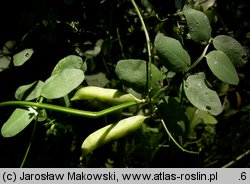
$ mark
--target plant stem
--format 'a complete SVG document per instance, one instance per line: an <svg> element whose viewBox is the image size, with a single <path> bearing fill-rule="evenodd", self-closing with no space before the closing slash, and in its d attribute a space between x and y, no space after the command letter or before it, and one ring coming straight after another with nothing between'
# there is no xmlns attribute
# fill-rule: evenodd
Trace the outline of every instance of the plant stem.
<svg viewBox="0 0 250 184"><path fill-rule="evenodd" d="M146 71L147 77L146 75L147 80L146 80L147 82L146 87L148 94L152 89L152 77L151 66L152 60L151 47L151 43L148 31L147 30L145 23L138 7L134 0L131 0L132 3L138 15L142 25L142 27L144 31L146 39L148 54L148 59Z"/></svg>
<svg viewBox="0 0 250 184"><path fill-rule="evenodd" d="M221 167L223 168L227 168L231 167L239 161L250 154L250 150L249 150L245 152L239 156L234 160L231 161L223 166Z"/></svg>
<svg viewBox="0 0 250 184"><path fill-rule="evenodd" d="M121 40L119 28L117 27L116 29L118 40L120 46L122 57L125 59L126 58L124 52L124 48Z"/></svg>
<svg viewBox="0 0 250 184"><path fill-rule="evenodd" d="M65 107L51 104L41 103L32 102L24 101L5 101L7 102L2 102L0 103L0 107L7 106L28 106L35 107L39 108L46 109L59 112L73 115L86 117L91 118L97 118L108 114L131 106L138 105L138 104L139 103L134 101L121 104L99 111L95 112L82 110Z"/></svg>
<svg viewBox="0 0 250 184"><path fill-rule="evenodd" d="M24 168L23 167L25 163L30 150L31 145L33 140L34 134L36 129L37 121L35 121L31 136L29 144L26 150L25 155L22 161L20 168ZM39 98L39 103L43 103L42 102L44 98L42 97Z"/></svg>
<svg viewBox="0 0 250 184"><path fill-rule="evenodd" d="M184 149L174 138L171 134L166 125L165 124L164 120L162 118L161 120L162 124L167 133L172 141L173 141L176 146L184 152L194 154L198 154L200 153L196 152Z"/></svg>
<svg viewBox="0 0 250 184"><path fill-rule="evenodd" d="M196 67L196 65L198 65L201 60L205 57L207 51L212 40L211 37L209 41L209 42L206 46L202 53L196 61L189 67L185 73L187 73L191 71L192 69Z"/></svg>
<svg viewBox="0 0 250 184"><path fill-rule="evenodd" d="M24 168L23 167L25 163L30 150L33 138L35 133L37 121L35 121L34 126L32 132L32 133L29 144L26 150L25 155L20 166L20 168Z"/></svg>

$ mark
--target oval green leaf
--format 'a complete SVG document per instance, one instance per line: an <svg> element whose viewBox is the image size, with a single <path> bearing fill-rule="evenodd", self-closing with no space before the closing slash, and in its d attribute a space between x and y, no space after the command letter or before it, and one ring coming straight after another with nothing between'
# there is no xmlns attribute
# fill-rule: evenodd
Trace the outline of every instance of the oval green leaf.
<svg viewBox="0 0 250 184"><path fill-rule="evenodd" d="M193 105L199 109L206 111L213 115L217 115L221 113L223 109L221 102L218 95L215 91L210 89L206 86L205 79L205 73L201 72L194 75L192 75L188 76L186 80L184 82L184 90L186 95L188 99Z"/></svg>
<svg viewBox="0 0 250 184"><path fill-rule="evenodd" d="M216 49L224 52L230 59L234 65L236 67L240 67L247 63L247 56L246 52L239 42L233 38L229 36L225 35L217 35L213 40L213 44Z"/></svg>
<svg viewBox="0 0 250 184"><path fill-rule="evenodd" d="M191 62L190 56L189 55L186 50L184 50L180 42L177 40L173 38L162 35L164 34L159 33L156 37L154 43L155 48L159 56L160 60L163 64L166 67L170 70L176 72L184 71L190 66Z"/></svg>
<svg viewBox="0 0 250 184"><path fill-rule="evenodd" d="M186 17L187 23L189 29L189 33L192 39L197 42L201 43L205 42L207 44L211 36L211 31L212 31L208 17L203 12L196 10L195 10L190 7L186 5L185 5L183 9L184 16Z"/></svg>
<svg viewBox="0 0 250 184"><path fill-rule="evenodd" d="M122 60L118 61L115 71L119 79L126 84L131 87L136 91L141 93L145 91L147 79L146 75L146 65L147 67L146 61L142 60L139 60L129 59L127 60ZM155 65L151 64L152 80L152 92L154 92L160 89L160 83L162 83L163 79L163 75L161 72Z"/></svg>
<svg viewBox="0 0 250 184"><path fill-rule="evenodd" d="M78 56L74 55L70 55L60 60L54 68L51 75L53 75L65 69L79 69L83 71L84 73L87 69L87 67L86 62L83 62L82 58Z"/></svg>
<svg viewBox="0 0 250 184"><path fill-rule="evenodd" d="M206 55L206 60L208 65L210 69L216 77L225 83L231 84L234 85L238 85L239 81L239 78L236 70L234 66L227 55L224 52L220 51L212 51Z"/></svg>
<svg viewBox="0 0 250 184"><path fill-rule="evenodd" d="M7 56L0 56L0 72L8 68L9 68L9 66L11 62L11 58Z"/></svg>
<svg viewBox="0 0 250 184"><path fill-rule="evenodd" d="M19 66L23 65L26 61L30 59L34 51L33 49L24 49L24 50L18 53L13 56L13 62L14 66Z"/></svg>
<svg viewBox="0 0 250 184"><path fill-rule="evenodd" d="M4 55L8 55L11 54L11 53L13 50L16 44L16 41L12 40L9 40L4 44L3 48L2 52L3 50Z"/></svg>
<svg viewBox="0 0 250 184"><path fill-rule="evenodd" d="M62 97L66 95L76 88L76 87L80 85L84 79L84 74L82 70L78 69L65 69L61 71L60 72L53 75L45 81L44 85L41 91L41 95L46 98L49 99L54 99Z"/></svg>
<svg viewBox="0 0 250 184"><path fill-rule="evenodd" d="M191 139L196 139L197 137L196 133L196 129L197 125L201 124L210 125L216 125L218 121L217 120L217 119L206 111L201 110L194 107L187 107L185 112L188 118L189 122L189 130L188 137Z"/></svg>
<svg viewBox="0 0 250 184"><path fill-rule="evenodd" d="M16 135L28 126L37 115L37 112L33 109L31 107L27 110L28 109L22 109L18 108L14 110L14 111L9 118L4 124L1 129L1 133L3 137L12 137Z"/></svg>
<svg viewBox="0 0 250 184"><path fill-rule="evenodd" d="M204 0L206 1L202 0L192 0L197 4L198 4L202 6L202 10L205 11L207 11L210 7L214 6L214 5L216 1L217 0Z"/></svg>
<svg viewBox="0 0 250 184"><path fill-rule="evenodd" d="M41 93L41 90L44 84L44 82L43 82L39 80L40 81L36 81L30 84L25 85L21 86L16 90L15 94L15 98L18 100L27 100L27 101L35 99L39 97Z"/></svg>

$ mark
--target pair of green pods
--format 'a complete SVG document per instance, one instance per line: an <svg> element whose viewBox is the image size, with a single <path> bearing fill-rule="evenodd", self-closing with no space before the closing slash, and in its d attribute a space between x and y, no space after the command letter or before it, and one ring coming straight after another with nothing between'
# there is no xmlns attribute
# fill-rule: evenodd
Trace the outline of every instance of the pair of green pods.
<svg viewBox="0 0 250 184"><path fill-rule="evenodd" d="M82 153L80 159L81 161L85 156L93 151L98 148L110 142L114 141L132 133L138 129L142 124L147 117L143 115L136 115L121 120L115 123L110 124L97 130L88 136L83 142L81 148ZM143 101L130 94L125 94L120 91L116 89L111 89L92 86L88 86L79 89L71 99L72 101L79 100L95 100L111 105L115 105L129 102L134 101L140 103Z"/></svg>

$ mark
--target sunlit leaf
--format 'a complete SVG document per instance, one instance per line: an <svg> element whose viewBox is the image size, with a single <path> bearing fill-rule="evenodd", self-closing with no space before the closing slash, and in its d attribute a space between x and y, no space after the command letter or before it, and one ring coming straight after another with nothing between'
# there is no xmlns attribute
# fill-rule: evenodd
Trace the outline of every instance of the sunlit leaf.
<svg viewBox="0 0 250 184"><path fill-rule="evenodd" d="M215 76L221 80L222 81L229 84L238 85L239 81L239 78L236 70L234 66L228 57L224 52L220 51L212 51L206 55L206 60L209 67Z"/></svg>
<svg viewBox="0 0 250 184"><path fill-rule="evenodd" d="M6 56L2 56L1 58L0 56L0 72L8 68L10 64L11 60L11 58Z"/></svg>
<svg viewBox="0 0 250 184"><path fill-rule="evenodd" d="M178 72L186 70L190 65L191 63L190 57L186 50L185 51L179 41L173 38L162 35L164 34L159 33L156 37L154 42L155 48L160 58L160 60L167 68L168 69L172 71Z"/></svg>
<svg viewBox="0 0 250 184"><path fill-rule="evenodd" d="M205 73L201 72L196 74L188 76L186 80L184 82L184 90L187 97L190 102L196 107L202 110L207 111L211 114L213 115L217 115L221 113L223 109L221 102L218 95L215 91L208 88L205 82Z"/></svg>
<svg viewBox="0 0 250 184"><path fill-rule="evenodd" d="M78 69L65 69L61 71L60 72L53 75L45 81L44 85L42 89L41 94L42 96L48 99L53 99L62 97L66 95L76 88L76 87L80 85L84 79L84 74L82 70Z"/></svg>
<svg viewBox="0 0 250 184"><path fill-rule="evenodd" d="M216 49L224 52L230 59L234 65L234 66L239 67L244 65L247 61L247 56L246 52L239 42L232 37L225 35L217 35L213 40L213 44Z"/></svg>
<svg viewBox="0 0 250 184"><path fill-rule="evenodd" d="M16 135L28 126L36 116L37 114L37 112L33 109L31 107L28 109L22 109L18 108L14 110L14 111L9 118L4 124L1 129L1 133L3 137L11 137Z"/></svg>
<svg viewBox="0 0 250 184"><path fill-rule="evenodd" d="M40 81L36 81L30 84L25 85L21 86L16 90L15 94L15 98L18 100L28 100L26 101L32 100L38 98L41 94L41 90L44 84L44 82L43 82L39 80Z"/></svg>
<svg viewBox="0 0 250 184"><path fill-rule="evenodd" d="M13 56L13 60L14 66L19 66L23 65L26 61L30 59L33 54L34 50L32 49L24 49L24 50L18 53Z"/></svg>
<svg viewBox="0 0 250 184"><path fill-rule="evenodd" d="M93 46L95 47L91 50L88 50L84 52L84 54L87 58L91 58L96 56L100 53L101 49L101 47L99 46Z"/></svg>
<svg viewBox="0 0 250 184"><path fill-rule="evenodd" d="M87 69L87 67L86 62L83 62L82 58L78 56L74 55L70 55L60 60L54 68L51 75L53 75L65 69L79 69L83 71L84 73Z"/></svg>
<svg viewBox="0 0 250 184"><path fill-rule="evenodd" d="M188 27L189 29L189 33L192 39L197 42L203 43L203 42L207 43L209 40L211 36L211 31L212 31L208 17L203 12L196 10L195 10L190 7L186 5L185 5L183 9L183 12L186 18Z"/></svg>
<svg viewBox="0 0 250 184"><path fill-rule="evenodd" d="M3 53L6 55L10 54L12 50L16 44L16 41L12 40L10 40L6 42L3 47Z"/></svg>
<svg viewBox="0 0 250 184"><path fill-rule="evenodd" d="M105 40L99 39L95 44L94 46L90 41L85 42L83 45L76 44L76 49L75 49L77 53L81 56L84 56L89 59L93 58L100 54L100 53L102 49L102 45L104 41Z"/></svg>

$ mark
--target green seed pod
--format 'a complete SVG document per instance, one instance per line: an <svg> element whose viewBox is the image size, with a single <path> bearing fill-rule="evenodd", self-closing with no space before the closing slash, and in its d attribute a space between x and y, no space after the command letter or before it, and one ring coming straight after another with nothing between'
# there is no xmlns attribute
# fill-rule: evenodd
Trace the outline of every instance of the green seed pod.
<svg viewBox="0 0 250 184"><path fill-rule="evenodd" d="M143 101L139 99L138 99L134 96L131 94L125 94L119 90L115 89L111 89L98 87L92 86L88 86L86 87L80 88L71 99L71 101L80 100L95 100L111 105L115 105L133 101L135 101L139 103Z"/></svg>
<svg viewBox="0 0 250 184"><path fill-rule="evenodd" d="M139 115L135 115L137 116L133 116L120 120L119 122L108 125L94 132L87 137L82 144L81 149L82 153L81 154L80 160L82 160L84 156L85 156L94 150L103 145L116 140L130 134L138 129L142 124L146 118L149 118L147 116Z"/></svg>

